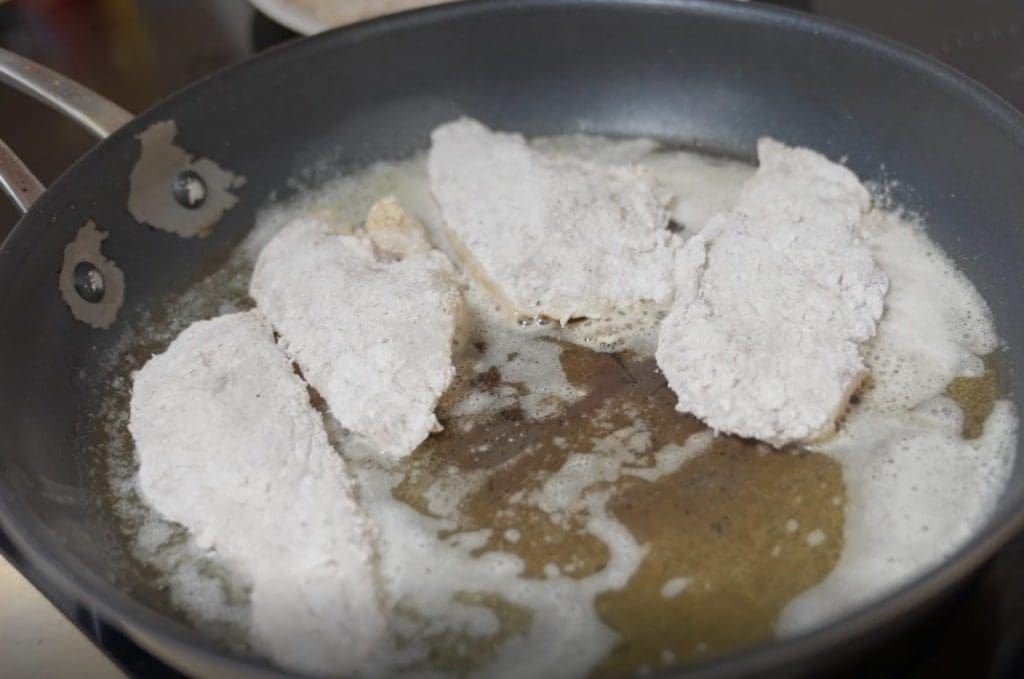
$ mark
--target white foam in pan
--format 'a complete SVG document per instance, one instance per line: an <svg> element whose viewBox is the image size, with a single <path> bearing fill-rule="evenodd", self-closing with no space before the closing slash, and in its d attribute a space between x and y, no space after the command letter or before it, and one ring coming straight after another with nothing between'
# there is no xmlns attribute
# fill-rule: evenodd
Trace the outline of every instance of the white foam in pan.
<svg viewBox="0 0 1024 679"><path fill-rule="evenodd" d="M956 403L942 395L949 381L959 376L979 376L985 367L977 356L996 350L997 336L987 305L969 281L914 222L877 210L868 223L868 243L891 281L886 311L867 356L874 384L846 420L838 437L818 448L842 464L847 491L843 549L839 563L821 583L800 595L785 608L776 627L782 635L810 629L859 607L924 573L960 548L988 518L1010 474L1015 453L1017 418L1015 407L1007 400L997 401L980 438L966 441L961 434L963 415Z"/></svg>

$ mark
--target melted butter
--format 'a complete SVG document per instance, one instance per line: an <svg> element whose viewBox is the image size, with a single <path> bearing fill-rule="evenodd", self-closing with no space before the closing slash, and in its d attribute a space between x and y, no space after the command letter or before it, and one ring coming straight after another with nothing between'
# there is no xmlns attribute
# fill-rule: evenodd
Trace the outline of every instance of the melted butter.
<svg viewBox="0 0 1024 679"><path fill-rule="evenodd" d="M985 371L978 377L958 377L952 380L946 388L946 395L955 401L963 412L963 425L962 434L965 439L976 439L982 435L985 423L1001 395L996 354L991 353L983 357Z"/></svg>
<svg viewBox="0 0 1024 679"><path fill-rule="evenodd" d="M477 553L500 549L514 554L524 561L524 577L543 578L547 564L555 564L563 573L580 579L603 568L609 557L607 546L583 528L585 517L573 516L563 526L538 507L517 501L527 491L537 489L548 476L562 468L572 449L587 448L591 439L611 433L620 426L618 419L590 420L604 400L604 394L619 391L623 383L619 371L604 372L586 397L556 416L539 421L527 421L520 409L513 406L476 421L466 430L451 419L450 412L469 390L482 387L495 393L504 386L521 387L504 383L498 371L491 368L453 386L437 409L445 430L429 438L404 464L404 478L392 494L422 512L430 514L426 492L439 474L448 473L457 478L471 472L481 472L485 479L459 503L456 533L492 528L490 539ZM484 345L473 343L459 361L457 371L461 376L472 372L471 366L478 360ZM563 356L577 354L584 350L563 350Z"/></svg>
<svg viewBox="0 0 1024 679"><path fill-rule="evenodd" d="M824 578L837 562L841 550L845 491L839 464L820 453L760 452L750 442L730 437L718 439L712 449L685 464L680 470L653 483L634 478L623 480L610 504L611 511L651 551L625 589L600 595L595 603L600 616L623 637L618 647L595 672L600 676L618 676L638 671L642 667L657 667L670 657L685 662L700 660L771 638L776 617L792 597ZM685 578L686 588L674 597L665 585L677 578Z"/></svg>
<svg viewBox="0 0 1024 679"><path fill-rule="evenodd" d="M459 592L454 597L457 602L469 606L481 607L493 612L499 626L494 633L481 637L471 638L448 631L427 632L419 634L417 638L406 640L412 643L425 643L430 649L429 654L419 667L462 677L493 662L500 647L514 637L523 635L532 623L532 613L524 607L516 606L496 594L484 592ZM395 612L423 629L429 628L431 621L414 609L398 604Z"/></svg>
<svg viewBox="0 0 1024 679"><path fill-rule="evenodd" d="M771 451L756 442L721 436L703 453L685 463L676 471L650 481L623 473L610 484L609 510L649 552L624 589L602 593L594 604L599 615L621 637L617 647L594 672L600 676L616 676L672 662L690 662L769 639L779 610L795 595L819 582L835 564L841 551L845 492L840 465L824 455L797 451ZM650 439L623 470L654 468L654 452L669 444L682 445L693 435L707 430L700 421L674 411L675 399L652 359L629 352L610 354L562 343L561 364L567 379L586 395L553 417L530 422L514 407L498 411L463 428L448 415L471 389L501 390L506 385L495 368L473 374L473 367L486 347L477 342L459 358L458 373L464 377L444 398L438 412L446 430L430 438L402 467L404 478L392 494L423 513L430 514L429 488L440 477L477 479L454 513L458 528L443 535L491 528L490 539L476 553L497 550L514 553L524 562L524 578L542 578L553 563L563 575L580 579L601 569L609 558L607 546L585 530L586 515L577 511L560 521L521 498L537 490L576 453L598 455L596 443L627 427L640 427ZM690 586L676 596L664 596L667 581L685 577Z"/></svg>

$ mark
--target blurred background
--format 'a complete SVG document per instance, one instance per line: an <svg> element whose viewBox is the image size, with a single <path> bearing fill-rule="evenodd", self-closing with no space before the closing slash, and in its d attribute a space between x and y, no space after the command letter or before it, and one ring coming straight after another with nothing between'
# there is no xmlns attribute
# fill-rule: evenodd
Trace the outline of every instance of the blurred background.
<svg viewBox="0 0 1024 679"><path fill-rule="evenodd" d="M264 15L246 0L11 0L0 4L0 45L51 67L91 87L132 112L140 112L159 99L202 76L297 35ZM1024 2L1014 0L781 0L774 3L839 19L894 38L939 57L989 85L1019 107L1024 107ZM94 143L80 128L20 94L0 87L0 135L47 184ZM305 32L412 4L432 4L443 0L259 0L254 3L279 20ZM8 204L0 204L0 235L6 234L18 216Z"/></svg>

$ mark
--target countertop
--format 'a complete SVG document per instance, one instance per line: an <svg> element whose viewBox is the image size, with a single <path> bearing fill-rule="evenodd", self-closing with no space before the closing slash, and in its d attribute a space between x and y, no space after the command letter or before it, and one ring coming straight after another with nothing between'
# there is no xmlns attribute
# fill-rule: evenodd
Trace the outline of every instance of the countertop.
<svg viewBox="0 0 1024 679"><path fill-rule="evenodd" d="M0 558L0 655L4 667L0 673L7 677L79 677L83 679L124 676L119 669L70 622L36 590L5 560Z"/></svg>

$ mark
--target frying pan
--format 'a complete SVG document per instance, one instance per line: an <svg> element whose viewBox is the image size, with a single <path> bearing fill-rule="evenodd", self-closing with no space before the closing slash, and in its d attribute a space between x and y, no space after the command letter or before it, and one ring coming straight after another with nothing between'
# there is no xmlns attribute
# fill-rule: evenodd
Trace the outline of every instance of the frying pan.
<svg viewBox="0 0 1024 679"><path fill-rule="evenodd" d="M446 6L373 21L286 45L193 85L136 118L52 75L4 55L4 79L61 106L105 139L44 192L5 147L3 182L28 210L0 248L0 427L0 525L14 549L16 562L48 596L81 602L163 660L191 673L253 676L274 671L258 659L223 653L159 610L127 595L118 584L121 548L110 521L95 503L86 443L94 394L105 390L112 358L143 314L159 310L163 299L215 267L251 227L256 211L268 197L286 195L294 178L309 183L339 171L423 150L433 126L465 113L494 126L534 134L577 132L645 136L750 159L758 136L766 134L840 158L867 181L899 180L890 188L894 201L927 217L931 235L952 255L989 302L1004 341L1008 392L1021 393L1024 333L1018 302L1024 287L1024 118L980 86L921 55L880 39L814 18L775 9L702 0L494 0ZM1024 519L1024 472L1018 464L989 524L944 564L885 598L818 630L692 669L693 675L804 674L894 627L967 576L1019 529Z"/></svg>

